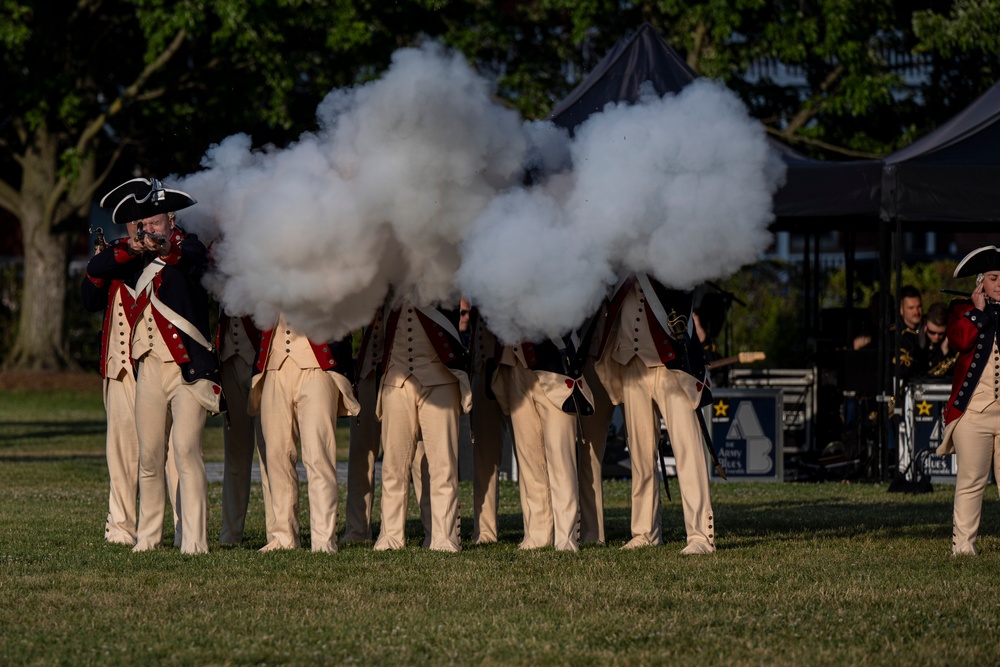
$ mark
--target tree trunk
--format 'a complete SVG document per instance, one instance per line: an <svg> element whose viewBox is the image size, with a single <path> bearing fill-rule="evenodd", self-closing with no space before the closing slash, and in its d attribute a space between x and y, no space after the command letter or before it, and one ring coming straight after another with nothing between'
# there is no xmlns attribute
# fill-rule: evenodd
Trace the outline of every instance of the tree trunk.
<svg viewBox="0 0 1000 667"><path fill-rule="evenodd" d="M42 128L36 131L33 144L23 157L20 221L23 234L24 256L24 283L17 334L4 366L8 369L42 371L60 370L77 366L66 353L64 305L67 287L68 253L71 233L54 231L57 206L53 204L58 178L57 139Z"/></svg>

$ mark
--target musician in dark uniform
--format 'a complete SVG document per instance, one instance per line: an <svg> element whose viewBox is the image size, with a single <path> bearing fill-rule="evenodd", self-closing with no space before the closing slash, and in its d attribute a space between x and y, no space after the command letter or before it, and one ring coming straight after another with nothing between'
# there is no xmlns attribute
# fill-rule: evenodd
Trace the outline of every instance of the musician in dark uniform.
<svg viewBox="0 0 1000 667"><path fill-rule="evenodd" d="M900 287L899 316L894 324L890 325L888 333L889 346L896 346L897 331L899 336L899 347L894 349L892 360L895 370L895 377L903 381L924 374L927 369L927 360L923 348L922 321L923 317L922 298L920 292L910 284ZM871 349L877 344L877 337L869 330L858 334L853 341L853 350ZM876 295L872 299L870 309L871 324L878 320L877 309L880 296Z"/></svg>
<svg viewBox="0 0 1000 667"><path fill-rule="evenodd" d="M924 353L926 373L932 376L950 375L951 370L959 354L950 348L947 338L948 306L943 303L935 303L928 309L919 335L920 345Z"/></svg>
<svg viewBox="0 0 1000 667"><path fill-rule="evenodd" d="M975 547L982 511L983 496L992 464L995 478L1000 481L1000 350L998 346L998 331L1000 327L1000 250L994 246L986 246L970 252L956 267L954 277L977 276L976 285L970 299L954 300L949 307L948 332L949 345L960 353L954 369L952 391L944 415L946 430L936 454L941 456L956 453L958 468L954 501L952 555L976 555Z"/></svg>
<svg viewBox="0 0 1000 667"><path fill-rule="evenodd" d="M907 285L900 288L900 295L899 318L894 328L890 329L890 344L893 344L893 337L899 331L899 347L893 361L896 368L896 378L905 381L924 374L927 369L927 359L920 342L923 315L922 298L919 291L913 286Z"/></svg>
<svg viewBox="0 0 1000 667"><path fill-rule="evenodd" d="M710 497L708 470L700 425L695 411L711 401L706 366L698 344L692 341L690 328L691 294L668 289L645 274L629 274L617 287L609 305L596 369L612 401L623 405L632 467L632 486L631 539L623 548L657 545L662 543L659 485L656 475L657 444L659 437L657 412L663 417L670 435L676 460L687 539L683 554L709 554L715 551L714 517Z"/></svg>
<svg viewBox="0 0 1000 667"><path fill-rule="evenodd" d="M130 238L128 243L97 255L89 268L91 276L102 280L121 279L136 294L132 310L131 356L137 368L135 411L139 450L139 516L135 551L149 550L161 546L165 505L164 465L168 441L173 449L179 484L181 549L182 553L207 553L207 486L201 439L207 413L219 411L221 389L218 362L208 328L208 295L200 281L207 267L207 250L194 234L187 234L175 224L175 212L197 203L189 194L165 188L159 180L136 178L117 187L102 200L101 206L111 209L115 223L136 222L142 231Z"/></svg>

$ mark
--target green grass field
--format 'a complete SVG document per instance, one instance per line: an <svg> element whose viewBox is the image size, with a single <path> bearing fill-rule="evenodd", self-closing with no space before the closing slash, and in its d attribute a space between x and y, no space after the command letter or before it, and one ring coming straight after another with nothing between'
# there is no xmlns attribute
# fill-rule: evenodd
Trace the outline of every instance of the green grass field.
<svg viewBox="0 0 1000 667"><path fill-rule="evenodd" d="M218 547L220 484L210 484L210 554L186 557L173 548L140 555L102 541L108 477L103 456L104 416L99 392L0 390L0 665L103 664L441 664L884 665L991 665L1000 662L1000 524L996 486L988 489L978 558L950 558L952 488L940 485L928 496L888 495L885 484L714 484L718 553L708 557L682 557L683 525L676 481L663 511L666 546L625 552L616 548L628 540L628 482L605 481L608 547L586 546L579 554L517 551L521 522L516 484L504 482L501 493L501 543L447 555L418 548L422 533L415 511L408 526L412 546L399 553L374 553L368 545L344 545L336 556L301 551L261 554L255 550L265 542L260 486L254 486L244 547ZM205 460L221 461L221 420L210 420L205 440ZM463 537L471 535L471 484L462 483ZM304 486L300 516L307 529L308 509Z"/></svg>

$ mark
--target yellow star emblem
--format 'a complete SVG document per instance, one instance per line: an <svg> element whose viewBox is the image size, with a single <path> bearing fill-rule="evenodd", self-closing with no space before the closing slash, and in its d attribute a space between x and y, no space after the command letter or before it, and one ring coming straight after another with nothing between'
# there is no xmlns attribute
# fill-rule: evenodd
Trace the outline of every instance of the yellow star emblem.
<svg viewBox="0 0 1000 667"><path fill-rule="evenodd" d="M729 405L722 400L718 400L720 401L714 405L713 405L715 417L728 417L727 411L728 412Z"/></svg>
<svg viewBox="0 0 1000 667"><path fill-rule="evenodd" d="M915 406L918 408L918 416L931 416L931 411L933 404L925 400Z"/></svg>

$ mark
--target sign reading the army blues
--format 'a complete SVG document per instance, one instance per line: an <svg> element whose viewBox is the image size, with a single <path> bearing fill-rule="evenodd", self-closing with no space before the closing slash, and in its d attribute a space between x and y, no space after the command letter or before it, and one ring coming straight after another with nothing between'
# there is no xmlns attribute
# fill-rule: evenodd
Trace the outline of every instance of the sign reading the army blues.
<svg viewBox="0 0 1000 667"><path fill-rule="evenodd" d="M782 389L729 389L713 391L713 403L705 408L715 450L721 466L730 481L783 481ZM721 478L710 465L712 479Z"/></svg>
<svg viewBox="0 0 1000 667"><path fill-rule="evenodd" d="M943 412L949 398L951 388L950 383L935 383L915 381L907 387L904 400L905 433L909 440L909 447L900 447L900 468L904 470L909 463L910 452L918 458L918 464L931 478L931 482L946 483L954 483L957 476L957 458L953 455L937 456L935 452L943 437Z"/></svg>

